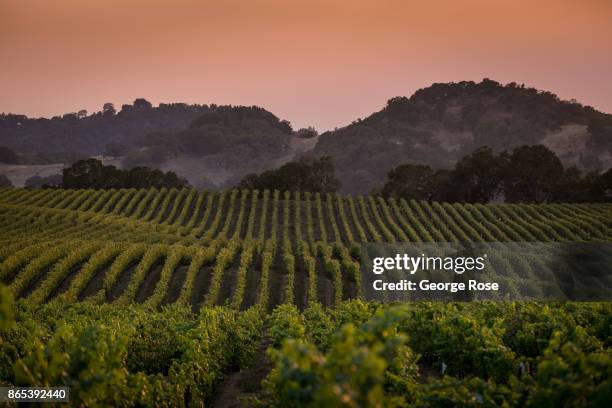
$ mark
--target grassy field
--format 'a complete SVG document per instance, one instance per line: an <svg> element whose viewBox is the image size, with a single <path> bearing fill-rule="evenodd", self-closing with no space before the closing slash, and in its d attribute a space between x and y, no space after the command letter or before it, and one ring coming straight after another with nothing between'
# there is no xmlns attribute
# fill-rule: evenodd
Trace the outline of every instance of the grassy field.
<svg viewBox="0 0 612 408"><path fill-rule="evenodd" d="M530 302L414 303L391 305L369 302L359 265L363 244L406 242L548 243L612 241L612 204L453 204L289 192L233 190L217 193L188 190L40 190L0 189L0 280L7 288L4 292L17 300L13 317L18 324L0 337L0 346L10 344L16 352L1 351L0 384L45 385L70 384L73 405L196 405L235 406L241 397L245 406L445 406L558 406L566 398L571 406L607 405L612 395L610 348L612 320L610 303L539 304Z"/></svg>

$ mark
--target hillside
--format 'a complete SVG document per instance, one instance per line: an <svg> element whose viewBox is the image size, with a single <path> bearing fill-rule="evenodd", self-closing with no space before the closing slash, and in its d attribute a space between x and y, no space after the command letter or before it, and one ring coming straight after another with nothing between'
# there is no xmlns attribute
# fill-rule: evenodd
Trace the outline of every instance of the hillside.
<svg viewBox="0 0 612 408"><path fill-rule="evenodd" d="M259 107L171 104L164 104L154 107L144 99L137 99L133 105L124 105L119 112L107 105L103 111L88 115L68 114L50 119L41 118L35 119L19 115L0 115L0 146L5 146L17 154L17 161L11 160L8 165L0 163L0 174L5 174L18 186L23 186L26 177L43 174L35 165L54 164L52 168L57 169L83 157L104 155L118 167L148 166L176 172L198 188L215 188L227 183L237 183L243 175L268 169L291 159L295 153L312 144L309 140L297 137L288 122Z"/></svg>
<svg viewBox="0 0 612 408"><path fill-rule="evenodd" d="M562 101L554 94L510 83L504 86L489 79L479 83L469 82L435 84L416 92L410 97L391 98L383 109L345 127L310 138L303 138L285 121L261 107L165 104L154 107L144 99L140 99L116 112L108 107L91 115L70 114L50 119L34 119L19 115L0 115L0 146L6 146L18 153L25 163L70 163L76 158L106 154L125 167L148 166L176 172L198 188L233 187L247 173L260 172L280 165L303 153L334 156L342 193L367 194L384 183L387 172L401 163L427 164L435 169L451 167L457 160L485 144L498 152L522 145L545 144L567 165L575 165L584 170L606 170L612 166L612 116L572 101ZM1 164L0 174L5 173L19 186L20 182L8 172L14 170Z"/></svg>
<svg viewBox="0 0 612 408"><path fill-rule="evenodd" d="M0 146L6 146L22 156L26 162L43 163L65 163L76 157L103 155L107 144L115 144L131 147L149 133L157 131L169 131L186 128L194 120L209 109L207 105L164 104L154 107L145 99L137 99L133 105L125 105L118 111L110 104L106 104L102 110L89 115L85 112L67 114L51 118L29 118L25 115L13 114L0 114Z"/></svg>
<svg viewBox="0 0 612 408"><path fill-rule="evenodd" d="M132 150L124 160L124 165L128 166L141 165L160 168L166 171L171 170L186 178L196 187L213 188L227 184L231 185L237 183L244 174L266 170L292 158L296 150L295 141L302 140L295 136L289 123L278 118L267 110L258 107L230 106L219 106L211 108L203 114L199 116L184 129L173 132L157 132L149 134Z"/></svg>
<svg viewBox="0 0 612 408"><path fill-rule="evenodd" d="M489 79L479 83L467 82L435 84L414 93L410 98L400 97L390 99L383 109L346 127L322 134L313 152L318 155L330 155L335 157L343 192L364 194L383 184L387 170L403 163L427 164L435 168L449 168L460 158L486 144L498 152L522 145L544 144L548 146L568 165L574 164L585 170L605 170L612 166L612 116L574 102L562 101L554 94L510 83L504 86Z"/></svg>

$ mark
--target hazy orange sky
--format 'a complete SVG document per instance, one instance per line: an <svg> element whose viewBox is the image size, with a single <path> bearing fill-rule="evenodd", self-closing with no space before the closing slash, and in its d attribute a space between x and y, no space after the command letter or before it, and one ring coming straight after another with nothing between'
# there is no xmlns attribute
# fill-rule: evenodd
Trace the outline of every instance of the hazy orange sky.
<svg viewBox="0 0 612 408"><path fill-rule="evenodd" d="M295 128L312 125L321 130L342 126L381 108L390 97L410 94L432 83L489 78L505 83L512 81L547 90L612 113L612 0L364 0L167 0L0 0L0 112L24 113L33 116L50 116L81 109L97 112L106 101L119 106L142 96L153 103L174 102L259 105L292 122Z"/></svg>

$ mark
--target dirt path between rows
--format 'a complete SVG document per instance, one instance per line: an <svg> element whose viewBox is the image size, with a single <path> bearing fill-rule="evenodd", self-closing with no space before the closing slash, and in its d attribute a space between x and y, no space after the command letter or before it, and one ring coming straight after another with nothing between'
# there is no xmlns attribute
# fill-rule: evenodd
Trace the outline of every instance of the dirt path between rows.
<svg viewBox="0 0 612 408"><path fill-rule="evenodd" d="M264 329L263 338L251 367L237 371L226 373L224 380L217 388L212 403L212 408L240 408L253 406L253 399L258 397L261 393L261 383L271 370L273 366L265 351L271 346L271 342Z"/></svg>

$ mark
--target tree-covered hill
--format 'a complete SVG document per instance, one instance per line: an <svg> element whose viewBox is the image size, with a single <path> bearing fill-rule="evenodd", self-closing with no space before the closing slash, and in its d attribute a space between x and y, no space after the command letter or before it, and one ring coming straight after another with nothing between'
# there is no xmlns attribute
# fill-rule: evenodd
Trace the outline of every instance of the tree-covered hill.
<svg viewBox="0 0 612 408"><path fill-rule="evenodd" d="M122 167L147 166L173 172L188 179L192 186L209 188L235 186L248 173L258 173L281 165L307 150L315 156L330 156L335 160L342 192L364 194L383 186L387 172L401 164L426 164L435 170L452 168L461 158L486 145L497 153L525 145L545 145L557 155L566 167L574 165L583 170L605 171L612 166L612 116L572 101L562 101L554 94L512 83L505 85L486 79L480 82L439 83L420 90L410 97L393 97L382 110L342 128L327 132L318 137L314 129L293 130L288 122L261 107L172 104L164 104L154 107L146 100L140 98L116 111L112 104L105 104L101 111L92 114L82 111L48 119L9 114L0 114L0 162L9 164L22 163L70 163L87 156L120 156Z"/></svg>
<svg viewBox="0 0 612 408"><path fill-rule="evenodd" d="M293 133L289 122L281 120L271 113L260 107L174 104L164 104L154 107L144 99L136 99L133 105L124 105L117 113L112 103L105 104L101 111L88 115L85 110L51 118L29 118L23 115L0 114L0 145L7 163L50 161L68 162L74 157L92 156L104 154L112 156L121 156L149 150L162 149L165 154L184 154L192 156L203 156L238 147L243 144L248 144L253 148L268 149L273 152L281 149L286 142L286 135Z"/></svg>
<svg viewBox="0 0 612 408"><path fill-rule="evenodd" d="M12 114L0 114L0 145L8 147L22 157L22 161L39 163L50 162L68 162L72 159L103 154L108 145L121 145L127 147L133 146L147 134L154 131L168 131L185 128L199 116L211 108L205 105L164 104L154 107L144 99L136 99L133 105L124 105L118 112L111 103L105 104L101 111L89 114L85 110L51 118L30 118L24 115Z"/></svg>
<svg viewBox="0 0 612 408"><path fill-rule="evenodd" d="M391 98L383 109L346 127L322 134L314 151L318 155L326 155L335 157L343 192L365 193L382 184L387 171L401 163L428 164L434 168L449 168L460 158L485 145L498 152L522 145L544 144L553 150L565 164L574 164L586 170L606 170L612 163L612 116L572 101L562 101L554 94L512 83L505 85L486 79L480 82L439 83L418 91L410 97Z"/></svg>
<svg viewBox="0 0 612 408"><path fill-rule="evenodd" d="M83 111L49 119L33 119L20 115L0 115L0 164L32 164L63 163L67 165L83 158L102 155L113 158L113 164L128 169L143 166L175 172L188 179L195 187L216 187L229 180L237 181L248 172L260 172L292 158L298 144L305 144L300 132L293 132L290 123L280 119L270 112L260 107L174 104L164 104L154 107L145 99L137 99L133 105L124 105L118 113L111 104L105 104L103 110L90 115Z"/></svg>

